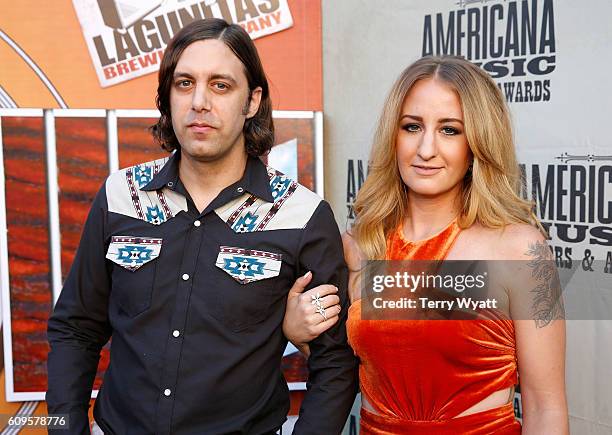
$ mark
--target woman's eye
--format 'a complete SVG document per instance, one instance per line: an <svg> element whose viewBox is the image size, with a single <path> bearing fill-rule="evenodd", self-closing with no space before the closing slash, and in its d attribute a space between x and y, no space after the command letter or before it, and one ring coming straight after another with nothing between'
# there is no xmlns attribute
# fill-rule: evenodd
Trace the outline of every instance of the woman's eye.
<svg viewBox="0 0 612 435"><path fill-rule="evenodd" d="M417 124L407 124L402 127L405 131L412 132L416 132L420 130L420 126Z"/></svg>
<svg viewBox="0 0 612 435"><path fill-rule="evenodd" d="M443 127L441 130L443 134L448 135L454 135L459 134L459 130L455 129L457 128L449 127Z"/></svg>

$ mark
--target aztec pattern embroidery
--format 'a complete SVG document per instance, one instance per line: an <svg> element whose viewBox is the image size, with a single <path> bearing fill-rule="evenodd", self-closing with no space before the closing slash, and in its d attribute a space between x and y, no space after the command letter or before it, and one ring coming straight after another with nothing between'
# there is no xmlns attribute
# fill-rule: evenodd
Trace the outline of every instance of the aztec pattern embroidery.
<svg viewBox="0 0 612 435"><path fill-rule="evenodd" d="M215 265L223 270L241 284L245 284L259 280L277 276L280 272L282 255L280 254L263 251L233 247L221 246Z"/></svg>
<svg viewBox="0 0 612 435"><path fill-rule="evenodd" d="M279 211L288 198L296 191L298 184L294 181L283 174L271 168L268 168L268 174L273 200L273 206L266 212L259 212L260 206L267 203L250 194L244 201L229 217L226 222L235 232L240 233L259 231L263 231L271 220Z"/></svg>
<svg viewBox="0 0 612 435"><path fill-rule="evenodd" d="M126 169L125 175L131 198L134 209L138 218L153 224L158 225L165 222L174 216L168 204L164 194L160 189L156 193L159 203L146 206L146 212L143 211L143 205L139 194L139 190L148 184L159 171L166 159L160 161L158 160L154 162L146 164L142 164L132 167Z"/></svg>
<svg viewBox="0 0 612 435"><path fill-rule="evenodd" d="M131 271L135 271L145 264L159 256L162 245L162 238L150 238L126 236L113 236L106 255L106 258L123 267Z"/></svg>

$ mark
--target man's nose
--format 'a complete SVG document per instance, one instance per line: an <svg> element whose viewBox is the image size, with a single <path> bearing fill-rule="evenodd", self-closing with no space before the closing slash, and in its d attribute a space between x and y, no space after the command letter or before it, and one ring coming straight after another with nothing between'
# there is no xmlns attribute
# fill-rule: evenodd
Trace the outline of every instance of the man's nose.
<svg viewBox="0 0 612 435"><path fill-rule="evenodd" d="M205 111L209 111L211 107L210 104L210 96L207 87L203 85L196 85L196 86L192 95L192 109L197 112Z"/></svg>

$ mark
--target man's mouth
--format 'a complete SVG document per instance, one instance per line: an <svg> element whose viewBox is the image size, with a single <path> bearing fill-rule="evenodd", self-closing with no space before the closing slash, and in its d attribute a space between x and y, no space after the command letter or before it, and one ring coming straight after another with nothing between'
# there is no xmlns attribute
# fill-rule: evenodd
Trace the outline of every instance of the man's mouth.
<svg viewBox="0 0 612 435"><path fill-rule="evenodd" d="M211 126L209 123L201 121L196 121L189 123L187 127L191 131L195 133L205 133L209 132L215 128L215 127Z"/></svg>

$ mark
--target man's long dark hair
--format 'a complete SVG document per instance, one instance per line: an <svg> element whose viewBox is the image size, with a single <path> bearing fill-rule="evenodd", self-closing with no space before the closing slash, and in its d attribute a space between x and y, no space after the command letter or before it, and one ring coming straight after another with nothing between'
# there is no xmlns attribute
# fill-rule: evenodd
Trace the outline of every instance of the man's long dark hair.
<svg viewBox="0 0 612 435"><path fill-rule="evenodd" d="M249 98L254 88L261 87L262 93L260 105L256 114L251 118L246 120L243 131L245 139L246 150L249 155L260 156L268 152L274 144L274 128L272 118L272 106L267 79L255 46L248 34L243 28L235 24L229 24L222 19L208 18L190 23L178 32L169 43L165 51L158 74L158 85L156 103L161 115L157 123L151 127L151 131L156 141L167 151L171 151L181 148L172 126L170 102L170 92L173 82L173 75L179 59L185 49L194 42L201 40L214 39L219 40L226 44L243 64L249 87Z"/></svg>

